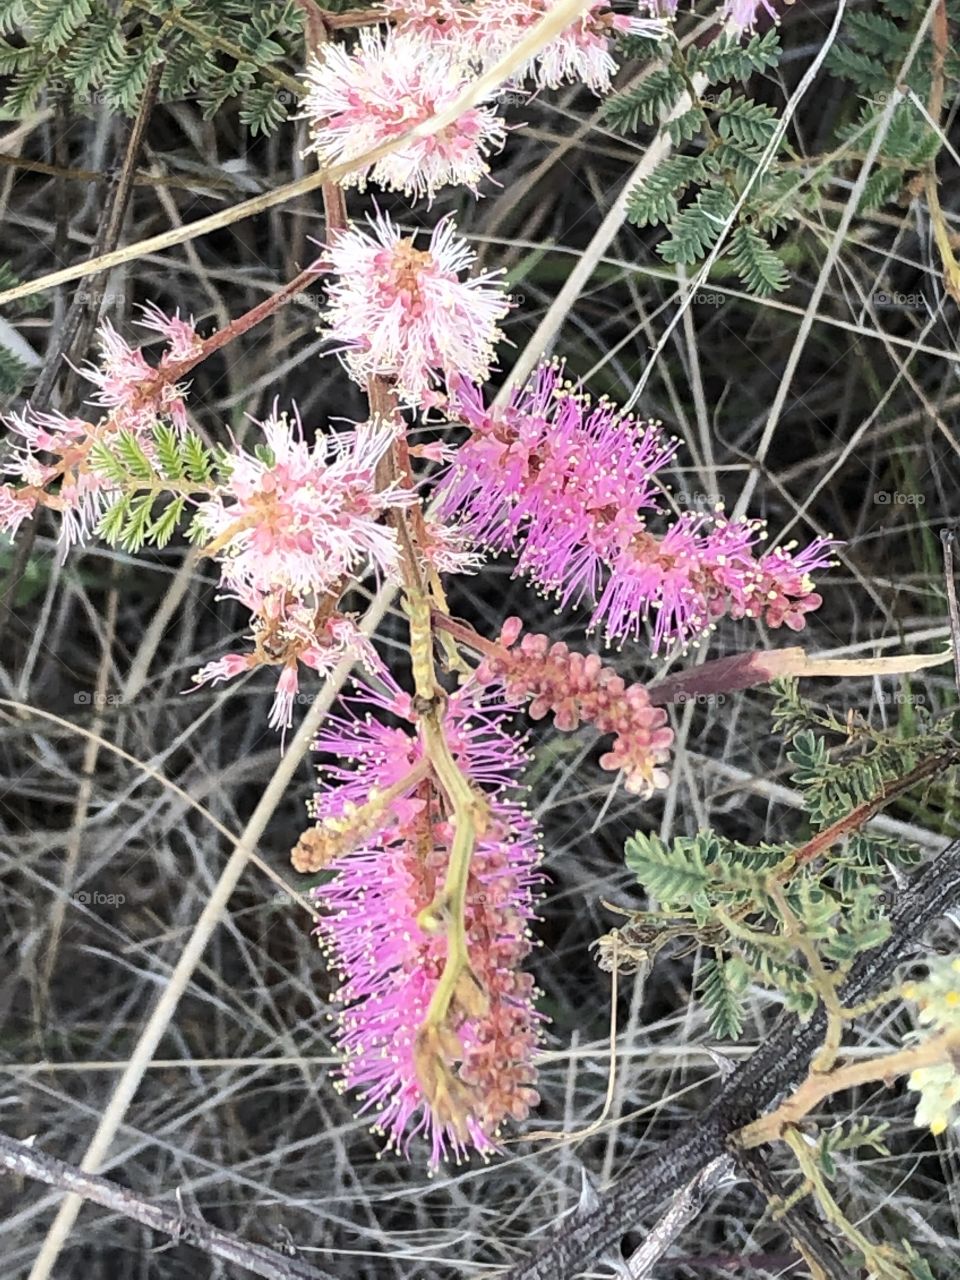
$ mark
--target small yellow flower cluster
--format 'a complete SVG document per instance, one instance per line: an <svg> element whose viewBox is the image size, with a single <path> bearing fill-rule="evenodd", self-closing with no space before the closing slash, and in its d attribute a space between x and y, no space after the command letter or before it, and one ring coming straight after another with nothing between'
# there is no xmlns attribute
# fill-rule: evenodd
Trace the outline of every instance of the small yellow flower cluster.
<svg viewBox="0 0 960 1280"><path fill-rule="evenodd" d="M927 978L921 982L906 984L902 990L903 997L918 1006L918 1023L940 1031L960 1028L960 956L952 959L944 958L932 963ZM936 1135L944 1132L954 1118L953 1112L960 1102L960 1073L952 1061L918 1069L911 1073L908 1082L910 1088L921 1094L915 1115L915 1125L928 1128Z"/></svg>

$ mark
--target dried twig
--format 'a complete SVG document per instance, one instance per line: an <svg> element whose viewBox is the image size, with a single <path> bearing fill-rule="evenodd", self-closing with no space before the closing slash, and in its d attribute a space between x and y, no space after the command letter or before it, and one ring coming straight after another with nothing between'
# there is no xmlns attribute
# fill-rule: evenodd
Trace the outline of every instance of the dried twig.
<svg viewBox="0 0 960 1280"><path fill-rule="evenodd" d="M176 1242L190 1244L213 1257L223 1259L267 1280L329 1280L329 1275L292 1257L286 1257L270 1248L247 1241L213 1226L199 1217L167 1208L103 1177L88 1173L4 1134L0 1134L0 1166L11 1174L35 1179L97 1204L171 1237Z"/></svg>

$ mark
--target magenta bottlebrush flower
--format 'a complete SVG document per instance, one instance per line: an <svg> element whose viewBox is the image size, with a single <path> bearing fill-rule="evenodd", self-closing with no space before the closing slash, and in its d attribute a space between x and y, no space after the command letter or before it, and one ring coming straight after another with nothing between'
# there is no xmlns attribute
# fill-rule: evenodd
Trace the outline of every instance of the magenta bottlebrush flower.
<svg viewBox="0 0 960 1280"><path fill-rule="evenodd" d="M395 427L378 423L363 424L351 432L335 435L318 434L313 447L304 442L301 424L275 412L262 426L265 449L253 454L239 448L231 458L228 477L215 496L200 505L195 521L221 562L223 584L240 592L254 592L266 597L281 590L296 600L319 600L327 590L368 558L380 573L392 575L397 569L398 549L394 532L380 521L387 508L408 502L411 496L395 489L377 491L376 467L395 437Z"/></svg>
<svg viewBox="0 0 960 1280"><path fill-rule="evenodd" d="M361 159L365 154L397 139L454 104L471 81L473 73L454 47L439 46L422 35L363 29L358 43L349 54L343 46L330 43L308 68L302 115L310 122L310 151L315 152L322 166L332 166ZM455 121L433 135L409 139L391 153L352 171L340 182L362 186L368 177L388 188L415 197L433 197L444 185L466 186L474 192L489 169L486 157L503 146L507 130L493 107L484 102L461 113Z"/></svg>
<svg viewBox="0 0 960 1280"><path fill-rule="evenodd" d="M819 608L823 598L815 591L811 575L814 571L831 567L836 563L834 553L840 544L836 539L818 537L801 552L794 554L795 542L773 550L759 559L757 585L742 606L738 605L733 615L761 618L771 627L788 626L791 630L800 631L805 625L807 613Z"/></svg>
<svg viewBox="0 0 960 1280"><path fill-rule="evenodd" d="M202 344L191 323L181 321L178 314L169 318L152 303L143 308L144 320L137 323L165 336L168 346L156 368L149 364L140 348L133 347L120 336L108 319L102 321L99 333L100 359L99 364L83 366L80 373L98 389L91 402L107 408L114 427L140 434L150 431L160 419L168 419L181 430L187 427L185 388L172 381L173 368L178 364L199 352Z"/></svg>
<svg viewBox="0 0 960 1280"><path fill-rule="evenodd" d="M338 236L326 252L334 273L328 288L329 309L325 318L330 335L342 344L344 361L352 376L362 383L373 375L392 379L401 398L409 404L421 403L431 387L458 372L480 383L487 378L494 358L494 346L503 336L498 326L511 305L495 272L461 280L476 257L466 242L456 236L453 222L446 217L434 228L427 247L421 250L383 214L371 221L372 235L354 226Z"/></svg>
<svg viewBox="0 0 960 1280"><path fill-rule="evenodd" d="M600 594L606 569L646 528L643 512L658 510L656 477L675 455L676 441L664 437L657 424L642 424L620 414L605 400L595 405L564 381L562 366L543 364L527 387L513 395L504 411L487 411L479 390L462 381L455 382L449 407L474 429L471 438L460 448L440 489L440 515L460 515L466 535L496 551L508 550L518 555L518 571L532 577L544 590L557 593L564 604Z"/></svg>
<svg viewBox="0 0 960 1280"><path fill-rule="evenodd" d="M444 964L446 935L423 932L417 915L432 902L444 875L452 834L445 799L433 777L414 777L407 789L401 784L423 759L413 702L385 675L386 693L360 684L360 698L345 700L345 712L327 719L315 746L332 760L320 770L322 786L313 806L318 821L347 820L374 795L393 787L392 798L377 826L358 846L333 861L334 879L314 891L326 914L319 929L326 949L342 978L338 1040L345 1057L341 1073L344 1086L361 1094L361 1112L377 1111L375 1128L405 1154L416 1134L426 1137L432 1164L472 1147L483 1154L494 1150L502 1122L523 1119L536 1102L534 1058L541 1020L534 1008L534 980L520 968L531 947L529 932L539 875L539 849L533 821L511 794L526 759L521 743L504 728L504 704L489 693L461 690L449 698L444 727L456 761L490 804L490 820L479 835L470 870L465 919L470 968L485 999L483 1011L450 1010L443 1036L461 1107L455 1120L431 1107L416 1064L417 1039ZM399 720L402 727L390 727L374 717L379 709ZM310 870L309 860L297 862L298 870Z"/></svg>
<svg viewBox="0 0 960 1280"><path fill-rule="evenodd" d="M652 653L668 645L685 646L703 636L720 616L763 618L769 626L803 627L805 614L820 604L808 574L829 564L834 542L819 539L797 557L779 551L756 560L755 545L764 534L761 521L726 519L721 508L709 515L686 513L657 533L649 527L648 519L665 516L658 498L660 472L673 460L678 443L664 437L658 424L640 424L603 401L597 404L562 381L562 369L545 364L503 410L487 409L479 388L455 379L450 391L447 414L471 427L471 434L454 456L440 485L437 510L444 519L459 516L464 534L477 545L517 556L517 569L564 604L592 601L591 627L602 628L608 642L638 636L642 625L650 623Z"/></svg>

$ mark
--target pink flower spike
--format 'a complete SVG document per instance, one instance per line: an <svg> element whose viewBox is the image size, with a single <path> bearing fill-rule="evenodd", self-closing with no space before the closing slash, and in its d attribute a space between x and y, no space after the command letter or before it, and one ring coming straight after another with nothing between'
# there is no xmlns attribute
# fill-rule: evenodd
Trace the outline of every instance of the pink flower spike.
<svg viewBox="0 0 960 1280"><path fill-rule="evenodd" d="M834 553L841 543L834 539L818 537L799 553L794 552L796 542L773 550L759 560L759 583L748 607L742 611L748 616L761 617L772 629L784 625L794 631L804 630L806 623L806 615L821 606L822 598L814 589L812 574L815 570L833 567L836 563Z"/></svg>
<svg viewBox="0 0 960 1280"><path fill-rule="evenodd" d="M494 359L494 346L503 336L498 325L512 306L494 272L461 279L476 257L465 241L456 236L453 221L446 217L434 228L427 247L420 251L384 214L378 214L370 223L372 235L355 226L338 236L328 250L334 274L328 289L327 329L342 346L342 358L351 375L362 384L372 375L394 379L399 396L410 405L423 404L434 386L458 373L479 382L487 379Z"/></svg>
<svg viewBox="0 0 960 1280"><path fill-rule="evenodd" d="M501 652L485 657L474 677L483 686L502 684L508 699L530 701L529 714L537 721L552 711L557 729L572 732L583 722L591 723L599 733L615 735L612 747L600 757L600 768L623 773L625 789L645 800L669 785L669 775L665 769L674 735L663 708L652 706L646 688L636 683L629 685L611 668L605 667L598 656L571 652L563 642L551 644L547 635L528 634L516 645L522 625L518 618L508 618L500 635Z"/></svg>
<svg viewBox="0 0 960 1280"><path fill-rule="evenodd" d="M109 319L103 319L99 330L100 364L83 366L78 372L98 388L90 401L107 409L115 427L141 435L151 432L161 418L167 418L182 431L187 425L184 386L176 385L163 375L171 357L164 355L158 369L150 365L139 348L132 347L116 331ZM147 327L159 329L181 348L184 339L179 328L187 328L178 320L170 320L155 308L151 311L145 308L148 317Z"/></svg>
<svg viewBox="0 0 960 1280"><path fill-rule="evenodd" d="M474 77L455 49L439 46L421 35L363 29L358 43L349 54L342 45L329 43L307 69L307 87L301 115L309 121L312 150L323 167L350 164L377 148L400 138L453 105ZM446 185L465 186L474 192L489 170L486 156L504 145L507 130L491 105L482 104L469 109L435 135L409 138L395 150L376 161L359 166L340 180L345 185L363 185L368 177L389 189L430 199Z"/></svg>
<svg viewBox="0 0 960 1280"><path fill-rule="evenodd" d="M474 0L470 3L458 3L454 0L386 0L384 7L402 32L412 32L440 49L450 50L479 69L487 70L518 46L549 10L549 0ZM611 38L625 31L659 40L664 34L664 24L654 19L615 14L608 0L592 0L583 13L514 76L515 83L531 77L539 88L557 88L563 81L586 85L598 93L608 93L617 65L611 53Z"/></svg>
<svg viewBox="0 0 960 1280"><path fill-rule="evenodd" d="M536 987L520 967L531 948L529 929L540 879L538 839L531 817L510 794L527 757L504 723L504 704L494 691L461 690L451 695L445 713L445 733L457 762L488 802L491 816L474 849L466 892L466 940L471 970L485 998L482 1008L451 1007L438 1048L455 1107L434 1111L418 1069L418 1035L442 971L447 946L445 935L422 931L417 917L432 899L448 858L452 833L432 777L402 784L424 755L411 700L386 675L383 690L359 683L359 697L344 699L344 710L326 718L315 747L329 760L320 770L321 788L314 800L315 817L338 831L375 795L394 787L393 799L361 843L332 862L333 879L313 891L325 914L319 928L325 949L343 978L338 997L343 1006L337 1031L344 1085L360 1094L360 1113L374 1113L376 1131L385 1134L389 1146L407 1155L416 1136L425 1137L431 1167L473 1149L484 1155L496 1150L501 1124L522 1120L537 1101L534 1061L542 1019L534 1007ZM309 845L302 841L294 860L298 870L310 871ZM370 714L378 708L407 723L389 727Z"/></svg>

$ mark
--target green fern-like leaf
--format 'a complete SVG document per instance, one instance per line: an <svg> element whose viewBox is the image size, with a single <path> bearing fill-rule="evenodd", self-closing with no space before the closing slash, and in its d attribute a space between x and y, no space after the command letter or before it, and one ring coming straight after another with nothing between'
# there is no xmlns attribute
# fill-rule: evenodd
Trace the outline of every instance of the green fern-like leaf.
<svg viewBox="0 0 960 1280"><path fill-rule="evenodd" d="M685 83L679 72L674 67L662 67L655 70L633 89L612 96L603 103L600 114L603 122L620 133L635 133L641 124L655 125L670 111L685 90Z"/></svg>
<svg viewBox="0 0 960 1280"><path fill-rule="evenodd" d="M48 81L50 68L47 62L37 57L36 61L28 64L25 59L20 62L0 108L0 119L14 119L30 113L34 108Z"/></svg>
<svg viewBox="0 0 960 1280"><path fill-rule="evenodd" d="M31 368L13 352L0 344L0 395L6 398L18 395L31 375Z"/></svg>
<svg viewBox="0 0 960 1280"><path fill-rule="evenodd" d="M105 510L99 520L96 531L109 545L113 546L117 544L128 519L130 502L128 498L124 497L119 499Z"/></svg>
<svg viewBox="0 0 960 1280"><path fill-rule="evenodd" d="M144 38L128 44L122 56L110 67L103 79L103 84L106 101L117 110L130 115L135 109L142 97L151 69L161 55L155 40Z"/></svg>
<svg viewBox="0 0 960 1280"><path fill-rule="evenodd" d="M748 290L758 296L768 296L785 288L789 280L789 273L785 263L764 238L751 227L741 223L733 232L730 243L730 262Z"/></svg>
<svg viewBox="0 0 960 1280"><path fill-rule="evenodd" d="M287 118L288 112L284 98L290 96L276 90L270 84L249 88L243 97L243 104L239 114L241 122L247 126L253 135L270 133Z"/></svg>
<svg viewBox="0 0 960 1280"><path fill-rule="evenodd" d="M623 57L646 62L662 56L663 52L663 46L659 41L632 34L624 34L618 38L617 44L619 52Z"/></svg>
<svg viewBox="0 0 960 1280"><path fill-rule="evenodd" d="M106 76L118 66L124 55L124 42L119 18L104 7L97 7L85 27L74 36L67 47L60 54L63 73L71 82L75 94L84 95L95 85L101 84Z"/></svg>
<svg viewBox="0 0 960 1280"><path fill-rule="evenodd" d="M892 165L882 165L880 169L875 168L865 184L859 206L860 212L868 212L874 209L879 209L889 201L898 196L904 187L904 171Z"/></svg>
<svg viewBox="0 0 960 1280"><path fill-rule="evenodd" d="M709 188L701 191L694 202L675 217L670 226L670 237L657 246L657 251L666 262L690 264L702 259L719 238L733 210L733 199L725 188Z"/></svg>
<svg viewBox="0 0 960 1280"><path fill-rule="evenodd" d="M655 835L638 833L625 844L625 859L628 867L648 891L665 902L677 905L689 905L705 909L709 906L706 893L711 877L704 863L703 850L699 841L676 841L673 846L667 846Z"/></svg>
<svg viewBox="0 0 960 1280"><path fill-rule="evenodd" d="M140 551L148 540L153 523L152 513L155 502L155 494L146 494L135 497L129 502L128 511L119 539L119 544L123 550L133 553Z"/></svg>
<svg viewBox="0 0 960 1280"><path fill-rule="evenodd" d="M740 43L740 38L732 35L722 35L704 48L692 50L688 60L688 68L691 74L702 72L711 84L735 79L746 80L754 73L761 73L777 64L781 50L777 28L772 28L761 36L754 36L744 45Z"/></svg>
<svg viewBox="0 0 960 1280"><path fill-rule="evenodd" d="M110 448L125 469L127 476L138 481L151 481L154 477L154 470L151 462L139 441L132 432L124 430L118 433Z"/></svg>
<svg viewBox="0 0 960 1280"><path fill-rule="evenodd" d="M695 106L675 117L664 122L663 129L669 138L674 147L678 147L698 136L703 130L707 118L705 113L701 107Z"/></svg>
<svg viewBox="0 0 960 1280"><path fill-rule="evenodd" d="M830 51L827 61L828 68L835 74L850 80L864 93L875 94L890 90L893 86L893 79L884 63L875 57L843 44L837 43Z"/></svg>
<svg viewBox="0 0 960 1280"><path fill-rule="evenodd" d="M92 8L92 0L33 0L30 22L33 36L46 51L53 52L68 41L84 23Z"/></svg>
<svg viewBox="0 0 960 1280"><path fill-rule="evenodd" d="M735 1040L739 1039L743 1026L742 996L747 975L745 968L739 960L725 961L721 953L717 952L714 957L704 961L699 974L699 994L710 1021L711 1033L715 1038Z"/></svg>
<svg viewBox="0 0 960 1280"><path fill-rule="evenodd" d="M0 0L0 33L7 34L11 33L26 20L26 7L25 0Z"/></svg>
<svg viewBox="0 0 960 1280"><path fill-rule="evenodd" d="M636 186L629 194L627 209L628 220L634 225L640 226L653 225L669 221L678 212L678 201L691 182L702 180L706 175L701 158L678 155L669 157L662 163L641 183Z"/></svg>
<svg viewBox="0 0 960 1280"><path fill-rule="evenodd" d="M149 538L152 544L161 549L167 545L178 527L183 515L185 504L185 497L177 496L165 507L158 518L152 522L149 531Z"/></svg>
<svg viewBox="0 0 960 1280"><path fill-rule="evenodd" d="M176 430L168 424L160 424L154 429L153 436L157 461L161 474L167 479L174 481L182 479L185 469L185 462L181 453L181 440Z"/></svg>
<svg viewBox="0 0 960 1280"><path fill-rule="evenodd" d="M190 482L200 488L209 486L213 475L214 463L213 459L200 437L192 431L188 431L183 438L182 455L184 471Z"/></svg>
<svg viewBox="0 0 960 1280"><path fill-rule="evenodd" d="M758 103L741 95L734 95L732 90L726 89L712 106L718 117L717 129L720 137L744 146L755 148L764 148L776 130L778 115L774 109Z"/></svg>

